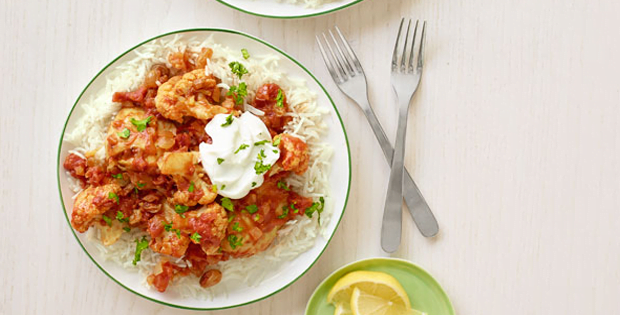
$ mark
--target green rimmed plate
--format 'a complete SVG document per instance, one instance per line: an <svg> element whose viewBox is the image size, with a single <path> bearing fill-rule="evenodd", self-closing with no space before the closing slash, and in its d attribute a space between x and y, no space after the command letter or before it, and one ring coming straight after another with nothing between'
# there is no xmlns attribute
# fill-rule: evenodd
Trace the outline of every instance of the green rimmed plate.
<svg viewBox="0 0 620 315"><path fill-rule="evenodd" d="M344 266L335 271L319 284L312 295L307 305L305 315L333 315L335 310L333 306L327 302L327 295L335 283L343 276L353 271L363 270L384 272L393 276L399 281L408 294L412 307L417 310L425 312L429 315L454 315L454 310L448 297L440 285L430 274L420 267L408 261L394 258L371 258L354 262Z"/></svg>
<svg viewBox="0 0 620 315"><path fill-rule="evenodd" d="M336 231L345 209L351 183L351 164L349 147L345 129L339 114L330 96L315 76L296 60L271 44L250 35L232 30L220 29L190 29L163 34L145 41L128 50L113 60L96 75L81 93L73 106L63 129L59 146L57 166L58 185L65 218L78 243L97 267L114 281L126 289L146 299L170 306L189 309L204 310L214 310L234 307L252 303L270 296L284 289L308 271L321 255ZM329 175L330 195L333 199L333 210L330 220L326 226L327 238L318 237L312 248L268 273L259 286L253 287L240 283L226 292L217 291L214 300L201 300L181 297L173 292L160 293L144 286L144 277L137 272L131 272L110 261L106 261L99 253L93 242L89 241L85 234L76 233L70 225L70 215L73 207L72 192L69 187L69 180L61 165L73 146L67 142L63 141L65 134L75 128L78 120L85 112L81 105L105 86L106 76L116 70L119 66L135 57L143 45L157 39L179 36L179 42L189 38L204 39L212 36L215 41L234 49L246 49L256 55L274 54L280 58L279 67L291 77L304 79L309 89L317 94L317 103L330 111L324 120L330 130L324 140L334 148L334 155L332 159L332 170Z"/></svg>
<svg viewBox="0 0 620 315"><path fill-rule="evenodd" d="M362 1L363 0L333 0L322 4L315 8L305 6L304 4L298 4L286 3L286 0L216 0L234 9L241 11L245 13L263 17L288 19L297 18L311 17L329 13L343 9Z"/></svg>

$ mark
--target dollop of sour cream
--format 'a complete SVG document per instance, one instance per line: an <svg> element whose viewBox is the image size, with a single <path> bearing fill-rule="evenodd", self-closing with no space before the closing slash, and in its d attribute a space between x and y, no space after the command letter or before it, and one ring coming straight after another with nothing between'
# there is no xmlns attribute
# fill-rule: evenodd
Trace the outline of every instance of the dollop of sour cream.
<svg viewBox="0 0 620 315"><path fill-rule="evenodd" d="M202 164L212 183L216 185L218 194L233 199L240 199L247 195L251 189L257 188L263 184L264 175L268 170L278 159L280 155L279 149L273 145L271 135L265 124L257 117L250 113L245 112L238 118L231 115L218 114L206 125L205 130L212 140L211 144L202 142L199 146Z"/></svg>

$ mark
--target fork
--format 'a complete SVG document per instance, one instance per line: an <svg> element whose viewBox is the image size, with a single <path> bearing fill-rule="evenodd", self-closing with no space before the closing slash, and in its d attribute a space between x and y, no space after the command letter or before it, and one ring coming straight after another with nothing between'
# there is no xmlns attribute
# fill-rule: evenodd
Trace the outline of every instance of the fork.
<svg viewBox="0 0 620 315"><path fill-rule="evenodd" d="M393 53L391 65L391 82L399 101L399 113L394 153L392 161L384 210L381 238L382 248L387 252L393 252L397 250L401 242L402 217L401 212L402 206L404 161L406 141L407 118L410 103L420 83L423 67L423 59L426 22L422 26L420 41L418 45L418 55L414 56L417 32L419 21L416 21L411 44L408 51L408 44L411 25L411 19L408 23L401 54L399 55L401 35L404 23L404 17L401 21ZM414 68L414 60L417 61Z"/></svg>
<svg viewBox="0 0 620 315"><path fill-rule="evenodd" d="M362 66L350 45L338 27L334 27L338 37L330 30L329 35L335 48L333 48L325 33L322 34L324 45L318 35L316 39L327 69L340 90L360 107L364 113L384 153L387 163L391 162L394 151L368 100L366 78ZM421 234L428 238L438 234L438 224L432 212L409 173L405 169L403 195L409 210Z"/></svg>

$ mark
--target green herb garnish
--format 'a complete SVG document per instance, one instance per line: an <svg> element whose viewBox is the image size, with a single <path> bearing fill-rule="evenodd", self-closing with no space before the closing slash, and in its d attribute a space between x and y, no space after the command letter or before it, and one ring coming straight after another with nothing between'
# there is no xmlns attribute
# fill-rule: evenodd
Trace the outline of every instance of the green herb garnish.
<svg viewBox="0 0 620 315"><path fill-rule="evenodd" d="M191 235L190 239L197 243L200 243L201 238L202 238L200 234L196 232Z"/></svg>
<svg viewBox="0 0 620 315"><path fill-rule="evenodd" d="M145 130L148 124L151 120L153 116L150 116L145 119L141 120L137 120L133 118L130 119L131 123L135 126L138 132L141 132Z"/></svg>
<svg viewBox="0 0 620 315"><path fill-rule="evenodd" d="M172 227L172 224L170 223L166 224L164 224L164 230L167 232L171 231Z"/></svg>
<svg viewBox="0 0 620 315"><path fill-rule="evenodd" d="M143 236L142 240L140 240L136 239L136 247L135 256L133 261L133 265L136 265L140 260L142 251L148 248L148 242L145 236Z"/></svg>
<svg viewBox="0 0 620 315"><path fill-rule="evenodd" d="M283 218L287 217L287 216L289 212L289 208L288 206L284 206L282 209L283 211L282 215L278 216L279 219L283 219Z"/></svg>
<svg viewBox="0 0 620 315"><path fill-rule="evenodd" d="M255 142L254 145L257 146L263 145L270 142L269 140L263 140L261 141Z"/></svg>
<svg viewBox="0 0 620 315"><path fill-rule="evenodd" d="M242 246L242 238L239 238L235 235L231 234L232 235L229 235L227 239L228 239L230 245L233 250L237 248L238 247Z"/></svg>
<svg viewBox="0 0 620 315"><path fill-rule="evenodd" d="M112 222L110 218L105 215L102 215L103 220L105 221L108 226L111 226L112 224Z"/></svg>
<svg viewBox="0 0 620 315"><path fill-rule="evenodd" d="M111 192L108 194L108 198L111 199L115 200L116 203L119 204L119 198L117 194L113 192Z"/></svg>
<svg viewBox="0 0 620 315"><path fill-rule="evenodd" d="M222 124L221 127L225 127L231 125L233 121L233 114L230 114L230 115L226 117L226 119L225 123Z"/></svg>
<svg viewBox="0 0 620 315"><path fill-rule="evenodd" d="M278 135L273 138L273 146L277 147L278 146L279 146L281 140L281 136L279 135Z"/></svg>
<svg viewBox="0 0 620 315"><path fill-rule="evenodd" d="M312 217L315 212L318 213L318 221L320 225L320 216L324 209L324 198L320 197L318 202L314 202L310 207L305 210L305 214L310 218L312 218Z"/></svg>
<svg viewBox="0 0 620 315"><path fill-rule="evenodd" d="M284 107L284 97L283 93L281 89L279 89L276 98L276 105L281 108Z"/></svg>
<svg viewBox="0 0 620 315"><path fill-rule="evenodd" d="M131 230L131 228L127 227L123 227L123 230L126 232L130 232Z"/></svg>
<svg viewBox="0 0 620 315"><path fill-rule="evenodd" d="M257 176L258 175L262 174L268 171L271 167L271 165L267 164L263 164L261 160L260 160L256 162L254 168L256 172Z"/></svg>
<svg viewBox="0 0 620 315"><path fill-rule="evenodd" d="M111 176L114 178L119 179L123 179L123 177L122 173L117 173L119 174L112 174Z"/></svg>
<svg viewBox="0 0 620 315"><path fill-rule="evenodd" d="M141 183L139 182L135 184L140 188L142 188L147 184L145 183Z"/></svg>
<svg viewBox="0 0 620 315"><path fill-rule="evenodd" d="M232 230L236 232L240 232L244 229L239 226L239 222L235 222L232 227Z"/></svg>
<svg viewBox="0 0 620 315"><path fill-rule="evenodd" d="M286 191L290 191L290 188L282 181L278 181L277 183L277 187Z"/></svg>
<svg viewBox="0 0 620 315"><path fill-rule="evenodd" d="M195 188L193 180L191 183L190 181L190 185L188 189L188 190L190 193L194 192Z"/></svg>
<svg viewBox="0 0 620 315"><path fill-rule="evenodd" d="M234 206L230 198L224 197L226 198L222 198L221 203L224 208L229 211L234 211Z"/></svg>
<svg viewBox="0 0 620 315"><path fill-rule="evenodd" d="M247 144L241 144L239 148L233 153L236 154L242 150L244 150L248 148L250 146Z"/></svg>
<svg viewBox="0 0 620 315"><path fill-rule="evenodd" d="M250 58L250 55L247 49L243 48L244 49L241 49L242 54L244 59L246 59L246 60Z"/></svg>
<svg viewBox="0 0 620 315"><path fill-rule="evenodd" d="M240 80L243 75L248 73L248 71L243 64L240 63L235 61L235 62L228 63L232 73L237 75Z"/></svg>
<svg viewBox="0 0 620 315"><path fill-rule="evenodd" d="M124 128L122 131L117 133L117 135L121 138L125 139L129 138L130 134L130 130L128 128Z"/></svg>
<svg viewBox="0 0 620 315"><path fill-rule="evenodd" d="M221 158L217 158L217 162L219 166L220 165L226 160L222 158Z"/></svg>
<svg viewBox="0 0 620 315"><path fill-rule="evenodd" d="M234 99L236 104L239 105L243 104L244 99L247 95L247 86L245 82L241 82L238 86L231 86L228 92L227 93L228 96L233 96L233 100Z"/></svg>
<svg viewBox="0 0 620 315"><path fill-rule="evenodd" d="M250 187L254 187L258 184L256 182L252 182L252 186Z"/></svg>
<svg viewBox="0 0 620 315"><path fill-rule="evenodd" d="M189 207L184 205L177 205L179 204L175 205L175 212L181 216L183 218L185 218L186 217L182 214L185 213L187 210L188 212Z"/></svg>
<svg viewBox="0 0 620 315"><path fill-rule="evenodd" d="M130 220L124 216L123 212L119 211L117 211L116 218L118 221L122 223L127 222Z"/></svg>
<svg viewBox="0 0 620 315"><path fill-rule="evenodd" d="M252 214L258 211L258 209L257 205L249 205L248 207L247 205L245 209L251 214Z"/></svg>
<svg viewBox="0 0 620 315"><path fill-rule="evenodd" d="M255 220L253 221L258 221L260 219L260 215L258 214L256 214L253 219Z"/></svg>

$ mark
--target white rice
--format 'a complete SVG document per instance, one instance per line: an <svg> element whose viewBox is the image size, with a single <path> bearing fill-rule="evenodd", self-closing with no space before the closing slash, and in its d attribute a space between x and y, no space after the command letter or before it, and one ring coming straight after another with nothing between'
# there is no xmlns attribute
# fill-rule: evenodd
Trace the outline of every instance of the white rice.
<svg viewBox="0 0 620 315"><path fill-rule="evenodd" d="M328 177L333 149L320 140L328 128L321 120L330 111L317 105L316 94L309 90L304 80L297 78L290 78L278 67L279 55L253 55L246 61L240 52L215 43L212 37L203 41L178 35L172 38L159 39L144 45L130 53L135 57L117 68L106 77L106 86L83 104L84 114L73 129L66 134L65 140L77 147L70 152L82 155L86 152L96 150L95 158L105 160L104 143L107 127L121 106L111 101L114 92L135 90L142 83L146 74L153 64L164 63L168 65L167 57L170 52L188 49L197 55L203 47L212 48L214 53L205 70L223 80L220 86L225 87L237 84L237 78L231 75L228 64L234 60L243 63L250 73L242 77L248 88L248 99L253 99L256 88L265 83L276 83L284 90L291 109L292 122L285 128L287 132L304 140L309 145L310 163L308 171L303 176L291 175L287 183L301 195L316 198L323 196L325 200L325 209L321 216L321 225L318 224L316 215L311 219L304 216L289 222L278 232L278 237L268 249L251 257L220 262L217 267L222 271L223 277L221 283L212 288L205 289L200 286L197 278L192 275L176 279L169 287L167 291L175 291L182 296L200 299L208 299L218 295L226 294L226 287L240 280L250 286L258 286L267 274L275 270L285 261L291 260L312 247L318 234L328 238L328 233L325 229L331 214L332 201L329 195ZM136 229L124 234L115 244L108 246L101 244L98 229L89 229L87 236L95 245L104 259L113 261L127 269L141 272L146 279L163 256L148 249L142 252L141 260L135 267L132 263L135 250L135 240L148 233ZM80 191L79 183L68 176L76 194ZM184 267L185 261L169 256L170 261Z"/></svg>

